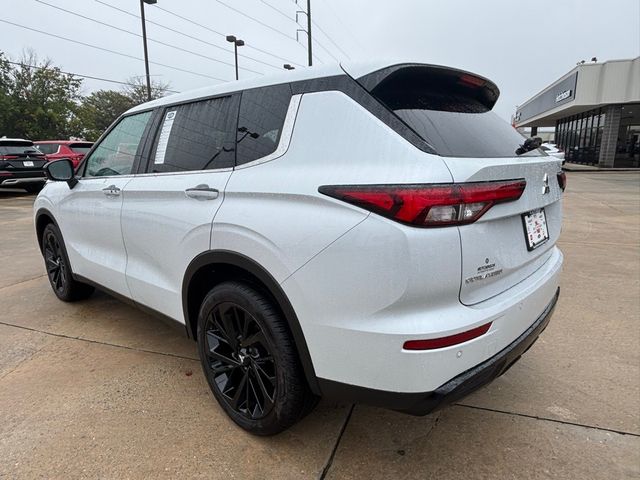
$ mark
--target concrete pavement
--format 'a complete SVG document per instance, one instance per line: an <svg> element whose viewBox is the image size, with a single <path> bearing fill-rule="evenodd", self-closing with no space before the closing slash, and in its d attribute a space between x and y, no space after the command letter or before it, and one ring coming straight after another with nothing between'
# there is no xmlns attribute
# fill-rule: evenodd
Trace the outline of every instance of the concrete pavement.
<svg viewBox="0 0 640 480"><path fill-rule="evenodd" d="M50 290L34 236L31 214L32 196L0 191L0 406L0 478L325 478L556 478L599 479L640 478L640 175L635 173L569 173L565 204L565 224L560 244L566 258L561 297L550 326L532 349L502 378L456 405L422 419L364 406L322 404L309 416L282 436L261 439L246 434L233 425L217 406L200 371L195 345L153 318L101 293L75 305L59 302Z"/></svg>

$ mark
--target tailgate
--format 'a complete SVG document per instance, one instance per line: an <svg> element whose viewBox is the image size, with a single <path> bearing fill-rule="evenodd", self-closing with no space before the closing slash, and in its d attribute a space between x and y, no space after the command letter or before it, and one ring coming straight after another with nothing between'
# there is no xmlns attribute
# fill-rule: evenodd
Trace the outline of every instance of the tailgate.
<svg viewBox="0 0 640 480"><path fill-rule="evenodd" d="M561 162L553 157L496 158L492 159L444 158L456 182L490 181L512 179L526 179L526 187L522 196L516 201L496 205L475 223L458 227L461 241L462 261L460 300L463 304L472 305L499 294L530 276L548 260L561 231L562 213L561 202L562 192L558 180ZM547 240L539 239L539 243L533 245L528 242L524 215L540 211L544 212L544 220L540 214L529 217L531 232L534 222L546 221Z"/></svg>

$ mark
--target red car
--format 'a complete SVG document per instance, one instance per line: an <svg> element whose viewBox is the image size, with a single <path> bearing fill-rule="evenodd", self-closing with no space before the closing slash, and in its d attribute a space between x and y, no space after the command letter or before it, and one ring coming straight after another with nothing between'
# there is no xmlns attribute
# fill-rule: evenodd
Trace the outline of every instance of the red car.
<svg viewBox="0 0 640 480"><path fill-rule="evenodd" d="M69 158L72 162L75 169L91 148L93 144L92 142L75 141L63 140L59 141L51 140L34 142L40 151L44 153L47 160L51 161L63 158Z"/></svg>

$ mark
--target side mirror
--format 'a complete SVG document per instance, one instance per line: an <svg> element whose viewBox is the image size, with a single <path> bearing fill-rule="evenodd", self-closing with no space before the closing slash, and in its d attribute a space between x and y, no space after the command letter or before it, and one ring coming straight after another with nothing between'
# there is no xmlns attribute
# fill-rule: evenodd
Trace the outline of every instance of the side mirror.
<svg viewBox="0 0 640 480"><path fill-rule="evenodd" d="M73 164L70 159L65 158L46 163L44 167L44 171L47 178L52 181L67 181L69 188L73 188L78 182L74 175L74 169Z"/></svg>

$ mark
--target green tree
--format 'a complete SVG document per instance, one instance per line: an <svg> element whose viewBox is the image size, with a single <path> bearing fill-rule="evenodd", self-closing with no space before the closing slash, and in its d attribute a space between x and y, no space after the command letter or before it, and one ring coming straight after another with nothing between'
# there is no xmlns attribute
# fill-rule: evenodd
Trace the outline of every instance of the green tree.
<svg viewBox="0 0 640 480"><path fill-rule="evenodd" d="M20 64L9 71L8 104L2 114L3 126L3 135L28 138L36 140L43 139L66 138L75 133L71 129L72 123L80 98L80 92L82 80L61 72L59 68L52 65L50 60L39 61L35 53L29 51L24 53L19 61Z"/></svg>
<svg viewBox="0 0 640 480"><path fill-rule="evenodd" d="M113 90L98 90L83 98L82 102L78 108L76 114L74 121L74 130L78 132L78 135L88 140L95 141L111 124L116 119L123 113L134 106L135 104L128 96L121 92Z"/></svg>
<svg viewBox="0 0 640 480"><path fill-rule="evenodd" d="M128 85L124 86L124 92L126 96L130 98L135 105L138 105L148 101L147 92L146 79L143 77L132 77L127 80ZM166 96L170 88L171 84L152 79L151 82L151 99L154 100Z"/></svg>

